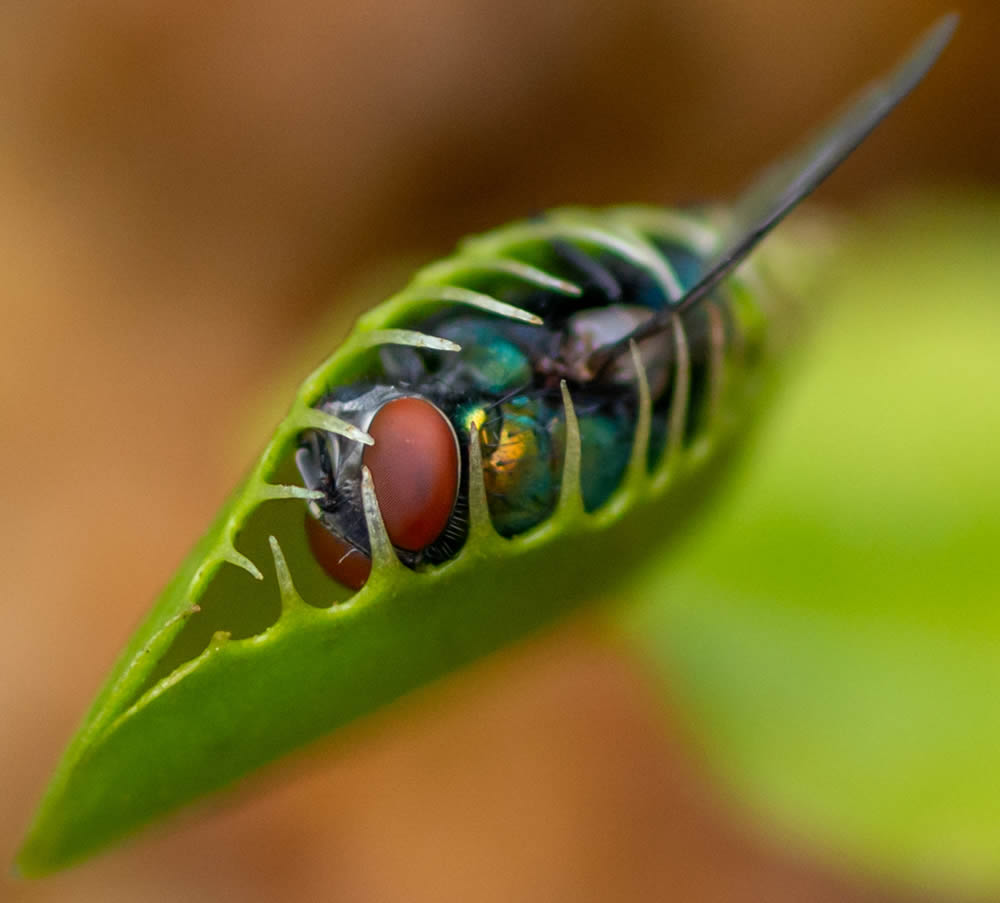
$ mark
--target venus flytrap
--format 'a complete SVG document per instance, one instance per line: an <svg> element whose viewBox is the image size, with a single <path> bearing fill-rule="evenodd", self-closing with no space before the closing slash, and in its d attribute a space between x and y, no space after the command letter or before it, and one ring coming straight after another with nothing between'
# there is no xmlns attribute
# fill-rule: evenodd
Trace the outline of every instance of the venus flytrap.
<svg viewBox="0 0 1000 903"><path fill-rule="evenodd" d="M904 62L821 134L754 183L729 214L632 206L599 210L568 208L466 240L454 256L420 271L403 291L364 315L342 345L306 379L244 483L233 493L125 648L55 772L17 861L23 875L40 875L64 867L172 809L221 787L288 752L621 586L638 564L689 522L699 500L713 487L770 386L776 348L770 325L788 301L756 244L850 153L931 66L955 27L951 16L940 23ZM412 428L384 433L385 412L403 400ZM455 438L447 466L426 450L443 435ZM332 560L317 552L317 535L344 551Z"/></svg>

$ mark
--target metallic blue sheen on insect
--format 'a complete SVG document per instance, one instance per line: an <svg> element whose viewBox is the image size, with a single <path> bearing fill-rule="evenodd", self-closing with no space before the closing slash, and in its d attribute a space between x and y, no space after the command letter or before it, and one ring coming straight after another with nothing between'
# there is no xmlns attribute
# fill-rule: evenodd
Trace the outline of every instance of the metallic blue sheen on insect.
<svg viewBox="0 0 1000 903"><path fill-rule="evenodd" d="M621 483L631 454L638 402L635 368L627 355L596 373L587 373L583 366L589 354L633 332L684 293L704 265L706 255L678 238L649 233L643 237L652 259L646 265L599 241L560 235L558 215L533 221L543 228L551 224L554 238L526 246L523 264L538 268L556 282L552 287L534 285L513 273L470 272L460 287L495 298L538 317L540 323L528 324L486 312L446 309L399 325L455 344L461 350L438 350L396 345L383 345L369 372L351 386L335 389L320 404L325 411L366 430L379 406L394 398L417 397L429 401L450 423L462 449L462 476L450 520L435 541L421 549L399 549L408 565L447 560L462 546L468 486L466 437L473 431L479 441L490 514L497 532L510 537L535 527L552 514L558 501L565 450L566 425L560 382L565 379L573 398L581 440L581 489L585 511L603 506ZM706 410L712 403L709 357L715 355L743 368L753 345L763 341L762 318L753 301L724 284L700 305L678 315L687 338L691 378L684 443L691 444L707 424ZM349 439L336 434L312 432L303 436L298 462L307 487L324 491L325 498L313 504L313 515L360 553L370 554ZM674 365L673 337L662 330L638 344L654 403L649 466L655 466L666 444ZM595 229L611 230L620 211L590 213Z"/></svg>

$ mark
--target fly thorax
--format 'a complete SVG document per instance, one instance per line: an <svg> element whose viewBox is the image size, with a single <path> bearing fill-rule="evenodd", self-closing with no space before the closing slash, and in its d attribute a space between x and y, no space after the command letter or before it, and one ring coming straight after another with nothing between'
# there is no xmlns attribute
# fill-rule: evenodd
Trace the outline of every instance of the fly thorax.
<svg viewBox="0 0 1000 903"><path fill-rule="evenodd" d="M628 335L651 318L655 312L645 306L616 304L582 310L568 318L565 325L561 359L565 361L585 361L594 350L612 344ZM672 358L672 340L668 332L660 332L639 342L639 351L653 398L659 396L667 385ZM615 385L630 386L636 383L636 370L630 354L625 353L613 360L601 374L601 381Z"/></svg>

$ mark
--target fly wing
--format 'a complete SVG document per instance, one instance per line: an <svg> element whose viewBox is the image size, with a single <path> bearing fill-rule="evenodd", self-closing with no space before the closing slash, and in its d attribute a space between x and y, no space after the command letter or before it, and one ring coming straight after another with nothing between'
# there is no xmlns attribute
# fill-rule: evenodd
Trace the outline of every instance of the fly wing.
<svg viewBox="0 0 1000 903"><path fill-rule="evenodd" d="M766 169L735 202L733 219L717 256L710 260L699 280L681 297L629 335L591 353L587 370L597 374L616 356L627 351L630 341L639 341L668 327L673 315L689 308L714 289L799 202L815 190L852 152L923 78L936 61L954 33L960 16L954 13L941 18L892 71L867 87L856 100L809 137L795 150Z"/></svg>
<svg viewBox="0 0 1000 903"><path fill-rule="evenodd" d="M906 57L885 77L870 84L857 98L789 155L773 164L756 179L735 204L733 222L721 253L708 267L704 278L713 277L720 269L724 275L738 262L803 199L815 190L865 139L878 125L923 78L936 61L951 38L958 22L958 15L953 13L940 19ZM681 298L679 305L687 304L687 298Z"/></svg>

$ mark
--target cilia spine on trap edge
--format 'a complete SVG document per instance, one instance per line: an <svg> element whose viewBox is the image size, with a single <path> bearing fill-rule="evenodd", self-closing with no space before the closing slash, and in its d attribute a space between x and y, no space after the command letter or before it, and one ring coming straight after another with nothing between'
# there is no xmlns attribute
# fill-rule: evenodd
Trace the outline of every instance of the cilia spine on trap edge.
<svg viewBox="0 0 1000 903"><path fill-rule="evenodd" d="M563 402L568 389L580 445L579 482L584 510L597 511L620 487L634 450L642 379L650 396L651 415L644 457L652 472L668 453L691 448L710 434L743 398L761 358L767 331L761 299L731 274L803 198L812 192L922 79L949 40L958 19L948 15L935 26L903 62L797 150L765 171L734 205L728 224L720 231L698 212L616 207L605 211L559 211L466 241L456 255L422 271L397 299L442 301L380 337L378 361L353 384L332 388L317 407L365 436L363 442L335 430L312 430L302 435L296 461L307 488L315 492L306 526L313 551L330 575L356 589L366 580L372 563L361 476L367 467L388 536L402 561L412 567L451 559L465 540L470 474L470 443L476 443L491 520L499 534L514 537L549 519L560 497L570 415Z"/></svg>

